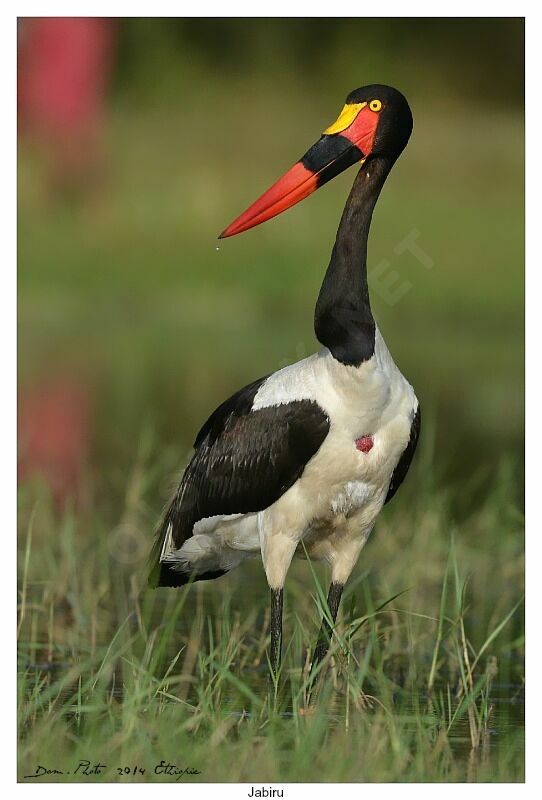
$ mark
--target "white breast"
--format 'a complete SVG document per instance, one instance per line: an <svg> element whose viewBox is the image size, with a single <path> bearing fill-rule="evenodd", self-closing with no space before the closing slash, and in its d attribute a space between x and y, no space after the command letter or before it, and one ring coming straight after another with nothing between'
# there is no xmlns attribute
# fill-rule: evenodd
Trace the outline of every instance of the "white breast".
<svg viewBox="0 0 542 800"><path fill-rule="evenodd" d="M348 516L365 505L372 496L371 488L367 483L360 481L348 481L342 490L331 500L330 509L332 514Z"/></svg>
<svg viewBox="0 0 542 800"><path fill-rule="evenodd" d="M303 537L311 530L336 529L348 518L353 532L358 527L361 536L367 535L384 502L393 471L409 440L411 425L417 403L413 389L395 365L377 328L374 356L359 367L346 366L335 360L327 349L275 373L262 385L255 398L254 408L306 399L316 401L329 416L330 430L320 449L308 463L300 479L263 515L270 530L279 528L297 531L296 535ZM355 439L371 434L374 444L367 454L356 450Z"/></svg>

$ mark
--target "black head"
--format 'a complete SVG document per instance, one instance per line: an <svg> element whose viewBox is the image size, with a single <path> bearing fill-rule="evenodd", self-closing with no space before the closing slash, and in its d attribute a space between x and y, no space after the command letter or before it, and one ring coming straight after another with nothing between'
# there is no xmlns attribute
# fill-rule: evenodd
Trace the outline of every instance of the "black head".
<svg viewBox="0 0 542 800"><path fill-rule="evenodd" d="M390 86L379 84L373 84L353 90L347 97L345 102L347 106L366 103L368 108L379 116L371 149L371 155L387 156L396 159L402 152L409 140L413 127L413 118L408 102L401 92Z"/></svg>
<svg viewBox="0 0 542 800"><path fill-rule="evenodd" d="M234 235L270 219L306 197L350 166L374 157L381 160L382 170L387 173L406 145L412 130L412 115L405 97L397 90L389 86L374 84L357 89L350 93L337 120L325 130L319 139L291 169L222 232L221 238Z"/></svg>

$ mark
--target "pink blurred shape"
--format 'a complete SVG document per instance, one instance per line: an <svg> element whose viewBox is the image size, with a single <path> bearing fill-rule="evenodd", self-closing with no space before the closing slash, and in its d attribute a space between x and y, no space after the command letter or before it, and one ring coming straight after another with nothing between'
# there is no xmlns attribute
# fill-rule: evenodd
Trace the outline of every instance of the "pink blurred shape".
<svg viewBox="0 0 542 800"><path fill-rule="evenodd" d="M83 471L88 459L91 430L89 397L83 388L68 379L58 378L43 385L21 391L19 402L18 429L19 449L19 482L33 475L40 474L48 484L58 505L63 505L69 498L78 496L82 487Z"/></svg>
<svg viewBox="0 0 542 800"><path fill-rule="evenodd" d="M97 144L97 136L103 120L105 105L105 98L111 70L114 21L110 19L57 17L43 18L22 18L20 24L18 70L18 101L20 129L43 143L51 152L53 156L68 166L77 166L91 158Z"/></svg>

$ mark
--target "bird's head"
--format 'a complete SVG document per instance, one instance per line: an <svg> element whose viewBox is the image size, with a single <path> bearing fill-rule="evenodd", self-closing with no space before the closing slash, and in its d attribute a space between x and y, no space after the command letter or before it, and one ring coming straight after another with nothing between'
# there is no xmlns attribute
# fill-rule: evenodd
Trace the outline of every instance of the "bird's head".
<svg viewBox="0 0 542 800"><path fill-rule="evenodd" d="M408 141L413 125L412 116L408 103L402 93L389 86L374 84L354 90L347 96L345 104L336 121L325 130L319 140L306 152L304 156L244 212L221 233L219 238L225 238L245 231L279 214L305 198L318 188L357 162L365 163L376 157L385 158L392 163L398 158Z"/></svg>

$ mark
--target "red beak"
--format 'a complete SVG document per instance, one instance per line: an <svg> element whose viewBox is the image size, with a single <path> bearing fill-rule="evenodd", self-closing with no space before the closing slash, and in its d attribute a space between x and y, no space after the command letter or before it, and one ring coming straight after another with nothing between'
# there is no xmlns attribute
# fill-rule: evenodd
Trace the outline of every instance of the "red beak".
<svg viewBox="0 0 542 800"><path fill-rule="evenodd" d="M219 238L225 238L245 231L268 220L286 210L305 198L325 183L358 161L365 159L372 151L378 120L378 114L373 112L365 105L356 115L351 123L339 133L325 134L312 146L302 158L221 233Z"/></svg>

